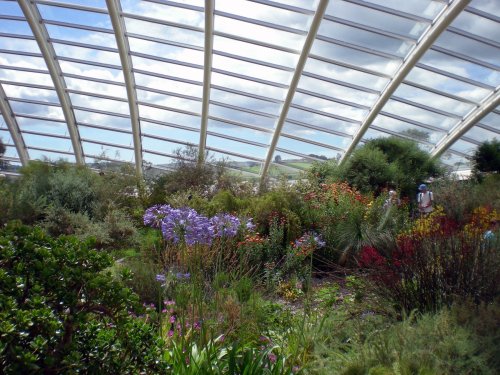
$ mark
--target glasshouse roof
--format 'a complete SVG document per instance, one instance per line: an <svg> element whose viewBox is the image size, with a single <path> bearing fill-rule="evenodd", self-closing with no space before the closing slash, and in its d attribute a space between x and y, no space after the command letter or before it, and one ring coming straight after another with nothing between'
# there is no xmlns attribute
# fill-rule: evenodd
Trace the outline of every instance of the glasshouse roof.
<svg viewBox="0 0 500 375"><path fill-rule="evenodd" d="M132 163L139 174L150 168L169 169L183 146L194 145L204 154L226 159L231 168L251 177L292 175L308 167L314 160L345 159L356 146L374 138L395 136L417 140L420 146L454 169L468 168L469 158L479 144L500 135L500 1L496 0L272 0L60 0L0 0L0 137L7 148L4 158L12 170L34 159L61 159L90 165L98 160Z"/></svg>

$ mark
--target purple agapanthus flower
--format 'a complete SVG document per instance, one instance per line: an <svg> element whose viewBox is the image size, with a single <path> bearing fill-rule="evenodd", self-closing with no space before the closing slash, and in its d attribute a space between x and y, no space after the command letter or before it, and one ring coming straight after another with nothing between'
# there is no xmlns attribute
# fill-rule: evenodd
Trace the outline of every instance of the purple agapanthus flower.
<svg viewBox="0 0 500 375"><path fill-rule="evenodd" d="M164 238L178 244L183 238L187 245L201 244L210 245L213 237L213 228L208 218L199 214L193 209L186 207L179 209L172 209L167 216L164 217L162 221L161 228Z"/></svg>
<svg viewBox="0 0 500 375"><path fill-rule="evenodd" d="M325 242L319 234L313 232L310 232L306 233L298 239L296 240L294 245L296 248L300 248L304 246L311 246L314 248L321 248L325 246L326 244Z"/></svg>
<svg viewBox="0 0 500 375"><path fill-rule="evenodd" d="M166 280L166 276L162 274L157 274L156 277L156 281L161 282L165 282Z"/></svg>
<svg viewBox="0 0 500 375"><path fill-rule="evenodd" d="M223 237L230 238L235 237L241 224L239 218L233 215L225 213L221 213L214 216L209 220L213 226L214 230L214 237Z"/></svg>
<svg viewBox="0 0 500 375"><path fill-rule="evenodd" d="M255 230L256 226L253 222L253 218L249 218L246 223L245 226L248 231L253 232Z"/></svg>
<svg viewBox="0 0 500 375"><path fill-rule="evenodd" d="M197 244L206 245L211 245L215 237L222 237L231 238L236 236L239 229L245 227L248 231L253 231L255 227L250 217L243 225L238 217L225 213L217 214L210 219L200 214L193 209L188 207L177 209L173 208L169 205L157 205L147 209L144 215L144 224L151 227L161 229L164 238L177 244L183 241L190 246Z"/></svg>
<svg viewBox="0 0 500 375"><path fill-rule="evenodd" d="M144 225L159 229L161 225L163 218L169 214L172 209L171 205L166 204L164 205L156 205L151 207L146 210L143 217L144 221Z"/></svg>

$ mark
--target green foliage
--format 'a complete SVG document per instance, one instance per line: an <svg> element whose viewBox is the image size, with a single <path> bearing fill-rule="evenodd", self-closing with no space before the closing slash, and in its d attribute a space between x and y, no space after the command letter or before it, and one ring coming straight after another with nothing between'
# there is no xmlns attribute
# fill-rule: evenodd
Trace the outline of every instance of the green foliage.
<svg viewBox="0 0 500 375"><path fill-rule="evenodd" d="M64 208L74 213L86 214L92 217L97 198L95 178L95 173L86 168L80 167L73 167L65 166L65 168L57 169L51 173L46 192L47 201L55 206Z"/></svg>
<svg viewBox="0 0 500 375"><path fill-rule="evenodd" d="M500 325L500 304L498 299L492 303L476 305L472 300L465 300L460 303L454 304L450 310L451 315L454 321L460 326L468 330L471 334L471 338L480 350L480 355L491 369L500 369L500 332L498 328Z"/></svg>
<svg viewBox="0 0 500 375"><path fill-rule="evenodd" d="M343 168L341 176L351 185L355 187L364 193L376 192L380 192L382 188L386 186L387 183L392 181L394 174L388 161L386 156L382 150L366 145L354 151L351 157L347 160L346 164Z"/></svg>
<svg viewBox="0 0 500 375"><path fill-rule="evenodd" d="M496 370L494 356L498 354L498 346L483 346L487 340L498 340L498 334L491 324L498 323L498 318L493 318L497 309L483 307L487 312L481 314L490 322L484 326L491 329L482 337L475 332L480 320L471 318L475 313L475 306L458 306L456 311L443 310L436 314L412 315L399 322L377 314L364 314L354 319L350 319L350 314L340 310L332 313L322 321L322 329L315 334L310 354L311 359L305 367L305 373L318 375L341 374L475 374L495 374Z"/></svg>
<svg viewBox="0 0 500 375"><path fill-rule="evenodd" d="M447 217L458 223L465 223L470 217L470 215L474 208L482 206L486 207L490 207L500 213L500 191L498 187L500 183L500 175L496 174L491 174L482 178L480 182L471 179L463 181L450 176L434 181L432 187L434 198L437 204L443 207Z"/></svg>
<svg viewBox="0 0 500 375"><path fill-rule="evenodd" d="M211 215L221 212L239 212L243 205L243 202L238 198L230 191L226 190L221 190L215 194L211 201L212 212Z"/></svg>
<svg viewBox="0 0 500 375"><path fill-rule="evenodd" d="M476 150L474 154L472 159L473 165L473 172L478 176L482 172L487 172L500 173L500 141L495 138L490 141L486 141L481 144Z"/></svg>
<svg viewBox="0 0 500 375"><path fill-rule="evenodd" d="M135 245L136 231L130 216L140 204L140 200L134 195L136 179L117 172L107 172L100 175L83 166L74 166L64 163L58 163L52 166L47 163L34 161L22 169L22 176L14 182L1 181L0 190L5 198L1 200L0 223L13 219L19 219L28 224L37 222L47 229L50 234L55 236L73 234L84 240L93 236L99 248Z"/></svg>
<svg viewBox="0 0 500 375"><path fill-rule="evenodd" d="M403 196L413 198L414 192L418 184L430 177L436 177L442 173L437 161L431 158L429 154L419 148L416 142L396 137L390 137L370 140L361 147L355 150L351 156L341 168L340 177L346 180L352 185L365 193L371 192L377 194L390 185L398 189Z"/></svg>
<svg viewBox="0 0 500 375"><path fill-rule="evenodd" d="M149 181L150 193L146 203L149 206L166 202L169 196L176 193L190 191L206 197L212 196L217 192L221 190L235 190L236 180L228 171L224 160L216 161L213 156L207 153L204 158L206 162L202 163L198 163L198 148L194 146L188 146L183 149L178 149L174 151L177 157L173 166L173 171L153 178Z"/></svg>
<svg viewBox="0 0 500 375"><path fill-rule="evenodd" d="M39 229L34 229L12 224L0 232L0 263L2 267L0 273L0 360L5 374L13 374L39 372L52 373L71 372L118 373L159 370L162 366L160 359L160 346L152 328L141 321L131 317L129 312L141 310L137 297L119 281L113 279L105 269L111 265L112 259L105 254L91 250L87 243L83 243L72 237L51 238ZM121 275L127 277L125 272Z"/></svg>
<svg viewBox="0 0 500 375"><path fill-rule="evenodd" d="M6 151L6 147L3 142L2 138L0 138L0 157L4 155Z"/></svg>
<svg viewBox="0 0 500 375"><path fill-rule="evenodd" d="M251 279L247 277L243 277L237 281L234 288L238 298L239 303L244 303L248 302L252 293L253 285L252 279Z"/></svg>
<svg viewBox="0 0 500 375"><path fill-rule="evenodd" d="M187 347L173 343L172 347L166 354L166 358L172 367L175 375L196 375L200 374L213 375L220 375L224 374L231 375L243 374L250 375L279 375L292 374L291 368L286 365L286 358L279 354L273 353L279 348L271 347L261 350L245 344L235 343L229 346L223 346L223 336L210 341L207 345L200 347L195 343L191 342Z"/></svg>
<svg viewBox="0 0 500 375"><path fill-rule="evenodd" d="M341 169L338 164L337 161L332 159L322 162L314 161L312 165L308 170L306 174L307 179L311 182L316 185L330 181L337 181L341 179Z"/></svg>
<svg viewBox="0 0 500 375"><path fill-rule="evenodd" d="M402 240L393 256L394 262L388 275L381 276L382 284L389 293L388 297L394 300L399 307L409 311L416 309L423 311L436 311L445 306L450 305L458 298L471 298L477 303L494 301L500 290L497 281L500 277L500 255L497 251L500 247L500 241L497 237L489 244L484 241L481 233L471 236L460 234L431 236L413 241Z"/></svg>
<svg viewBox="0 0 500 375"><path fill-rule="evenodd" d="M366 340L361 360L370 371L375 368L380 369L384 367L393 373L397 371L404 374L421 373L427 374L438 373L466 373L485 374L492 373L485 364L483 359L476 354L478 349L469 332L461 327L451 319L447 310L435 315L424 315L414 322L412 317L383 331L374 334Z"/></svg>
<svg viewBox="0 0 500 375"><path fill-rule="evenodd" d="M272 219L275 215L284 219L285 231L285 239L287 243L295 239L300 236L302 232L300 216L298 214L301 210L302 201L298 192L291 189L285 189L281 188L267 193L253 199L246 204L249 208L249 215L254 218L258 233L266 234L270 233Z"/></svg>

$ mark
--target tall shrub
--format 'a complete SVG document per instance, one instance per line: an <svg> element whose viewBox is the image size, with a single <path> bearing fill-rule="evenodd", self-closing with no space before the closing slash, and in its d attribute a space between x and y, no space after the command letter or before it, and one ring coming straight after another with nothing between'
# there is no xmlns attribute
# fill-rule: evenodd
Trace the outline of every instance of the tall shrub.
<svg viewBox="0 0 500 375"><path fill-rule="evenodd" d="M89 245L71 237L51 238L38 228L33 229L16 225L11 225L0 231L0 293L0 358L1 372L7 374L44 373L48 374L71 373L122 373L157 372L162 370L161 343L155 333L154 328L135 316L143 311L136 296L118 280L114 279L106 269L112 265L112 259L104 253L92 250Z"/></svg>

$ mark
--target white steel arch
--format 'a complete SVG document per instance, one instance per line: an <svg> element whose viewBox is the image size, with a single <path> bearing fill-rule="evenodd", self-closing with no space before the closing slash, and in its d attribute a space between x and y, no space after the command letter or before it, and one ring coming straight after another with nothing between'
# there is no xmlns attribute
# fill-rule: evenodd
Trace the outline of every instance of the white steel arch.
<svg viewBox="0 0 500 375"><path fill-rule="evenodd" d="M279 117L277 121L272 139L268 149L266 158L261 170L261 186L263 185L269 169L271 161L279 139L285 121L294 96L311 48L324 15L329 2L329 0L320 0L305 41L290 84L285 101L282 106Z"/></svg>
<svg viewBox="0 0 500 375"><path fill-rule="evenodd" d="M2 85L0 82L0 110L6 123L10 133L20 159L23 166L27 164L29 160L28 152L21 132L16 119L11 108L4 90Z"/></svg>
<svg viewBox="0 0 500 375"><path fill-rule="evenodd" d="M52 45L49 41L49 35L43 23L39 12L34 3L29 0L18 0L18 3L21 8L26 19L33 33L45 61L59 99L61 106L67 125L73 148L76 161L79 164L85 164L84 157L81 141L77 127L75 115L73 111L70 98L66 90L66 86L59 63L58 63L54 49Z"/></svg>
<svg viewBox="0 0 500 375"><path fill-rule="evenodd" d="M365 118L361 125L340 161L340 164L344 162L361 140L371 124L383 108L391 96L401 84L406 76L414 67L425 52L430 48L434 42L441 34L470 2L470 0L455 0L443 10L436 20L422 36L413 50L411 51L385 88Z"/></svg>
<svg viewBox="0 0 500 375"><path fill-rule="evenodd" d="M497 88L489 97L466 116L431 150L431 156L435 158L440 156L442 154L449 148L460 138L474 125L478 122L485 116L496 108L500 103L500 87Z"/></svg>
<svg viewBox="0 0 500 375"><path fill-rule="evenodd" d="M142 176L142 163L143 165L141 132L137 94L134 75L133 74L133 68L129 44L126 35L126 29L122 14L120 2L116 0L106 0L110 18L112 23L117 44L122 67L128 99L128 103L130 111L130 117L132 129L134 148L135 162L136 172L138 176Z"/></svg>
<svg viewBox="0 0 500 375"><path fill-rule="evenodd" d="M208 122L210 98L211 79L212 67L213 45L214 14L215 0L205 0L205 17L204 62L203 91L202 98L202 108L201 119L198 161L200 163L204 162L206 146L206 142Z"/></svg>

